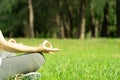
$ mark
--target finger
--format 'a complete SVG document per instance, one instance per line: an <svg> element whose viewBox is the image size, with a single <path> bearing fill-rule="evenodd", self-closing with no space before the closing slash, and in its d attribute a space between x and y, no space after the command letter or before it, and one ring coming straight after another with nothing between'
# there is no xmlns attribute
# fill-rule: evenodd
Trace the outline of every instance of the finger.
<svg viewBox="0 0 120 80"><path fill-rule="evenodd" d="M16 43L17 42L13 39L9 39L8 42Z"/></svg>
<svg viewBox="0 0 120 80"><path fill-rule="evenodd" d="M57 48L53 48L54 51L59 51L61 50Z"/></svg>
<svg viewBox="0 0 120 80"><path fill-rule="evenodd" d="M52 48L53 47L51 43L46 40L42 43L44 44L46 48Z"/></svg>
<svg viewBox="0 0 120 80"><path fill-rule="evenodd" d="M50 49L49 47L48 51L52 52L56 52L61 50L57 48L52 48Z"/></svg>

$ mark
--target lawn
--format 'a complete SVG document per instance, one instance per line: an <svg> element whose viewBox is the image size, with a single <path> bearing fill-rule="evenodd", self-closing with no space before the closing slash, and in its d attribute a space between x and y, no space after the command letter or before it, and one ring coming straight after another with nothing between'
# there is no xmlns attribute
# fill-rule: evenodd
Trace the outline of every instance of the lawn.
<svg viewBox="0 0 120 80"><path fill-rule="evenodd" d="M77 39L46 39L49 41L53 44L54 47L57 47L61 49L61 51L59 52L57 52L53 55L51 55L45 54L46 63L37 71L40 72L42 76L40 80L120 80L120 39L87 39L83 40ZM43 41L45 40L43 39L25 39L19 38L21 39L16 39L18 43L19 42L23 42L24 44L36 46Z"/></svg>

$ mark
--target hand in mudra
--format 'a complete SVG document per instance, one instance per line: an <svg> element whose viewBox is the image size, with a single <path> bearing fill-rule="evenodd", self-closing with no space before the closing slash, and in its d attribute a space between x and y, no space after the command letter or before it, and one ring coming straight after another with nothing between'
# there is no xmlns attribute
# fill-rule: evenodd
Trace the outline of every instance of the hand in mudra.
<svg viewBox="0 0 120 80"><path fill-rule="evenodd" d="M52 44L46 40L38 46L34 49L33 48L33 52L35 49L35 52L42 52L50 54L53 54L53 52L56 52L60 50L61 49L55 48L53 48ZM9 39L8 42L18 44L19 49L21 45L22 47L25 46L21 43L15 43L17 42L13 39ZM29 46L28 49L30 49Z"/></svg>
<svg viewBox="0 0 120 80"><path fill-rule="evenodd" d="M21 43L15 43L17 42L13 39L11 39L7 41L4 37L0 29L0 49L5 51L14 52L18 52L16 53L21 52L28 52L26 53L33 52L43 52L51 54L53 52L59 51L59 49L57 48L53 48L52 44L46 40L41 44L40 45L36 47L30 46L25 45Z"/></svg>
<svg viewBox="0 0 120 80"><path fill-rule="evenodd" d="M51 54L54 54L51 52L56 52L60 50L61 49L55 48L53 48L52 44L46 40L44 42L38 46L38 49L43 52Z"/></svg>

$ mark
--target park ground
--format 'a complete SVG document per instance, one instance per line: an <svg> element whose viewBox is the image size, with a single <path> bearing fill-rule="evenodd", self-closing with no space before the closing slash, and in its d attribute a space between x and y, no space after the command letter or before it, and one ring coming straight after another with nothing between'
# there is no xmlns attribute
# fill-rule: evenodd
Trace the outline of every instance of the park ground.
<svg viewBox="0 0 120 80"><path fill-rule="evenodd" d="M61 49L60 52L55 52L55 54L53 55L45 54L45 64L37 71L40 72L42 76L40 80L120 80L120 39L107 39L103 38L101 39L87 39L83 40L77 39L47 39L49 41L53 44L53 46ZM18 37L17 42L22 42L27 45L37 46L38 44L42 43L45 39L35 39L19 38Z"/></svg>

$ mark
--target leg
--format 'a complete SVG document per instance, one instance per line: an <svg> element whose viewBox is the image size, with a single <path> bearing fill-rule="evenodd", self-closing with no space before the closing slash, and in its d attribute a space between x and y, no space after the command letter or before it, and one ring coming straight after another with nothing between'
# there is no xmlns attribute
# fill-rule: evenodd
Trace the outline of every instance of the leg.
<svg viewBox="0 0 120 80"><path fill-rule="evenodd" d="M26 73L34 71L40 68L44 62L44 58L42 54L40 53L29 53L31 54L27 54L19 56L9 58L5 59L3 59L2 64L0 68L0 78L2 78L2 80L6 80L10 77L16 74L22 73Z"/></svg>
<svg viewBox="0 0 120 80"><path fill-rule="evenodd" d="M6 52L8 51L3 51L1 52L0 53L0 57L3 59L11 57L16 56L16 53Z"/></svg>

